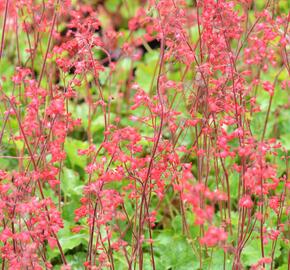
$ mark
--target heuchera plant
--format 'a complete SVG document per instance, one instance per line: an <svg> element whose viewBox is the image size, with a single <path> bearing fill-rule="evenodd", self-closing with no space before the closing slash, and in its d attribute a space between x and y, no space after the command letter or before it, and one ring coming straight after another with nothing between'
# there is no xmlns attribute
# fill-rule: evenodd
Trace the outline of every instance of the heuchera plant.
<svg viewBox="0 0 290 270"><path fill-rule="evenodd" d="M290 262L289 243L289 191L288 166L290 142L289 138L290 38L289 30L290 14L287 0L273 1L253 0L147 0L70 1L50 0L37 1L21 0L0 0L1 27L0 44L0 110L1 114L0 149L0 269L92 269L170 269L174 270L215 269L289 269Z"/></svg>

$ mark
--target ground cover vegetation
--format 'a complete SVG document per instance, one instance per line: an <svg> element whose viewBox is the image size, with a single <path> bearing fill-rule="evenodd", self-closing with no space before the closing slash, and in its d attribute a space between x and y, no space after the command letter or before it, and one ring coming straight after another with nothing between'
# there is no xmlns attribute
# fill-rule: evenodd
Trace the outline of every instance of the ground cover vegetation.
<svg viewBox="0 0 290 270"><path fill-rule="evenodd" d="M289 97L290 51L289 2L285 0L110 0L103 1L77 0L0 0L0 259L1 269L23 270L27 269L108 269L112 270L135 269L173 270L222 269L274 269L289 270L289 211L289 173L290 128Z"/></svg>

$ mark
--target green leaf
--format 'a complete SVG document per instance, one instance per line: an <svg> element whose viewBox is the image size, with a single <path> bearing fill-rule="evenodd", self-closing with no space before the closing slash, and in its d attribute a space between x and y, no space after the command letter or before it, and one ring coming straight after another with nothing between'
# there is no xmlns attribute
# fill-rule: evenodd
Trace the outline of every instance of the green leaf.
<svg viewBox="0 0 290 270"><path fill-rule="evenodd" d="M140 86L140 87L149 92L151 85L152 80L154 76L155 68L156 65L159 59L159 53L156 51L152 51L147 53L145 57L145 61L137 64L136 77L136 81Z"/></svg>
<svg viewBox="0 0 290 270"><path fill-rule="evenodd" d="M84 268L83 262L84 263L86 259L86 253L82 252L78 252L72 255L66 256L68 263L71 267L71 269L78 270L83 270Z"/></svg>
<svg viewBox="0 0 290 270"><path fill-rule="evenodd" d="M116 12L118 7L121 2L120 0L109 0L105 1L105 6L108 10L108 11L112 12Z"/></svg>
<svg viewBox="0 0 290 270"><path fill-rule="evenodd" d="M72 170L67 168L63 168L63 176L61 179L61 188L66 196L71 196L74 194L81 195L81 189L77 188L81 185L79 174L76 172Z"/></svg>
<svg viewBox="0 0 290 270"><path fill-rule="evenodd" d="M155 240L155 250L160 256L161 262L163 266L162 270L163 269L182 270L192 269L193 270L198 268L197 259L191 246L188 242L185 237L181 235L175 234L171 231L163 231L159 234Z"/></svg>
<svg viewBox="0 0 290 270"><path fill-rule="evenodd" d="M64 221L64 228L59 231L58 233L58 237L59 241L64 253L75 248L76 247L82 244L86 246L87 245L87 241L88 233L83 233L73 234L71 231L71 227L73 226L70 222L66 221ZM50 260L58 256L59 256L59 250L55 247L52 251L48 245L48 257Z"/></svg>
<svg viewBox="0 0 290 270"><path fill-rule="evenodd" d="M224 251L219 248L213 248L209 253L213 252L212 253L211 256L203 261L202 268L204 270L218 270L223 269L224 264L225 265L225 269L232 269L233 259L229 254L226 254L226 258L224 252Z"/></svg>
<svg viewBox="0 0 290 270"><path fill-rule="evenodd" d="M77 234L73 235L69 234L69 235L64 236L60 238L60 243L64 251L70 250L74 248L75 247L79 246L81 244L85 244L86 246L87 242L86 240L87 238L87 234Z"/></svg>
<svg viewBox="0 0 290 270"><path fill-rule="evenodd" d="M262 255L261 254L261 242L259 238L258 237L258 233L254 233L252 240L248 242L246 246L242 252L241 259L243 264L247 266L251 266L252 264L257 263L260 258L261 260ZM264 245L264 251L265 257L271 257L272 246L271 243ZM279 244L278 240L278 245L276 250L275 257L279 257L281 252L278 248Z"/></svg>
<svg viewBox="0 0 290 270"><path fill-rule="evenodd" d="M67 154L68 161L72 168L74 168L77 166L83 169L85 168L87 162L86 161L86 156L79 156L77 152L79 148L80 149L84 149L88 148L89 145L88 142L83 142L75 139L69 138L66 139L64 146L65 151Z"/></svg>

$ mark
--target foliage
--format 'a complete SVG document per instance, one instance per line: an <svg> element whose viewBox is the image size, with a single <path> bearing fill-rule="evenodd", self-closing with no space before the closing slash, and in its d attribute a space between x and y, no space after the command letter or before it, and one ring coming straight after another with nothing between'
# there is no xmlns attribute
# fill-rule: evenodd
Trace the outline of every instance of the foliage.
<svg viewBox="0 0 290 270"><path fill-rule="evenodd" d="M1 126L0 133L0 256L2 269L113 269L197 270L202 269L289 269L289 216L290 206L288 168L290 144L289 109L290 67L289 4L287 0L273 1L253 0L155 0L56 1L0 0L0 99Z"/></svg>

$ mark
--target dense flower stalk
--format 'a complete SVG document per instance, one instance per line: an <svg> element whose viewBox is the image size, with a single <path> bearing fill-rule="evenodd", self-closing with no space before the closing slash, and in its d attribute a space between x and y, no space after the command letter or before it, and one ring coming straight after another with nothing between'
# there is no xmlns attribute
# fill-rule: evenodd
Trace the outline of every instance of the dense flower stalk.
<svg viewBox="0 0 290 270"><path fill-rule="evenodd" d="M220 264L218 269L284 269L289 262L289 193L290 183L288 177L289 142L287 120L289 116L289 48L290 44L289 27L290 16L286 3L271 1L186 0L113 1L116 5L108 1L86 4L81 1L56 1L0 0L1 27L0 56L0 103L2 123L0 133L0 250L2 269L215 269L213 264ZM174 246L175 240L181 256L175 262L166 252L169 244ZM252 244L257 254L253 261L247 257Z"/></svg>

